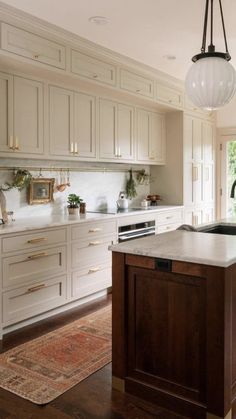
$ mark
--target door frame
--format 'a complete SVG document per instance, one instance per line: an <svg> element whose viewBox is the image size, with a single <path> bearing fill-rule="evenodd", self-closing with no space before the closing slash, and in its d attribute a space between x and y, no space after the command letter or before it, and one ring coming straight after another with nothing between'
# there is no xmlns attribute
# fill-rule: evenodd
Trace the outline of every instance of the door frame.
<svg viewBox="0 0 236 419"><path fill-rule="evenodd" d="M222 173L225 173L225 166L226 146L227 142L234 139L234 137L236 142L236 127L229 127L225 128L218 128L217 131L217 169L216 173L217 175L216 182L217 188L216 192L217 208L216 206L217 212L217 219L225 218L226 214L226 191L225 178Z"/></svg>

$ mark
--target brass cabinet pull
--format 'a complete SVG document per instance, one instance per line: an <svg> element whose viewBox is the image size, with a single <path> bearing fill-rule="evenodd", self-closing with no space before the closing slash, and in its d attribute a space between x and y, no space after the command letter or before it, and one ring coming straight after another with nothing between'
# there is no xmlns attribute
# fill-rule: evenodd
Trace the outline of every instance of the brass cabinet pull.
<svg viewBox="0 0 236 419"><path fill-rule="evenodd" d="M28 257L29 260L37 259L43 257L47 256L47 253L43 252L41 253L40 253L29 256Z"/></svg>
<svg viewBox="0 0 236 419"><path fill-rule="evenodd" d="M172 216L166 216L166 219L172 219L173 218L173 214Z"/></svg>
<svg viewBox="0 0 236 419"><path fill-rule="evenodd" d="M88 243L90 244L89 245L95 246L103 243L101 242L103 241L92 241Z"/></svg>
<svg viewBox="0 0 236 419"><path fill-rule="evenodd" d="M99 271L100 270L102 269L99 267L93 267L95 268L90 268L88 272L89 273L94 273Z"/></svg>
<svg viewBox="0 0 236 419"><path fill-rule="evenodd" d="M34 287L30 288L26 291L26 294L32 293L37 291L45 287L46 286L45 284L41 284Z"/></svg>
<svg viewBox="0 0 236 419"><path fill-rule="evenodd" d="M89 232L92 232L90 233L94 232L98 232L102 231L102 228L95 228L93 229L89 229Z"/></svg>
<svg viewBox="0 0 236 419"><path fill-rule="evenodd" d="M10 136L9 139L9 148L12 150L14 150L13 141L13 136Z"/></svg>
<svg viewBox="0 0 236 419"><path fill-rule="evenodd" d="M93 74L93 78L98 78L98 75L97 74Z"/></svg>
<svg viewBox="0 0 236 419"><path fill-rule="evenodd" d="M19 150L19 139L16 135L15 140L15 147L12 148L15 150Z"/></svg>
<svg viewBox="0 0 236 419"><path fill-rule="evenodd" d="M34 59L38 59L39 58L39 54L35 54L33 57Z"/></svg>
<svg viewBox="0 0 236 419"><path fill-rule="evenodd" d="M26 242L29 244L34 244L47 241L48 239L44 237L41 237L37 238L31 239Z"/></svg>

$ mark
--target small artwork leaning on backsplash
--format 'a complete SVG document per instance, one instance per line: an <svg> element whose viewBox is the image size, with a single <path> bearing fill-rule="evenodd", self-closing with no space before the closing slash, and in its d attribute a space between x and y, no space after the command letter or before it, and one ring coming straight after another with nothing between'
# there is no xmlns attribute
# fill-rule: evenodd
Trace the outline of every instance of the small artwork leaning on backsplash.
<svg viewBox="0 0 236 419"><path fill-rule="evenodd" d="M30 183L29 185L28 194L28 201L29 205L38 204L45 204L53 201L53 194L55 178L44 178L40 177L38 178L33 178Z"/></svg>

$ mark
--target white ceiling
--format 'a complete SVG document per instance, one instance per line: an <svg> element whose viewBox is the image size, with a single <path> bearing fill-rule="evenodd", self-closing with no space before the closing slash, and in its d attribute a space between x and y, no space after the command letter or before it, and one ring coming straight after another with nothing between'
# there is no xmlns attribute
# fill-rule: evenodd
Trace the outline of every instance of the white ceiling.
<svg viewBox="0 0 236 419"><path fill-rule="evenodd" d="M190 58L200 51L201 43L205 0L5 0L4 3L13 6L101 45L177 77L183 79L191 63ZM229 50L233 58L232 62L236 67L236 27L235 23L236 9L236 0L222 0L224 11ZM218 49L224 50L221 38L222 30L219 23L218 6L218 1L215 2L217 24L215 24L215 43ZM89 16L107 16L110 22L108 25L100 26L88 22ZM166 55L176 55L176 60L170 61L162 57Z"/></svg>

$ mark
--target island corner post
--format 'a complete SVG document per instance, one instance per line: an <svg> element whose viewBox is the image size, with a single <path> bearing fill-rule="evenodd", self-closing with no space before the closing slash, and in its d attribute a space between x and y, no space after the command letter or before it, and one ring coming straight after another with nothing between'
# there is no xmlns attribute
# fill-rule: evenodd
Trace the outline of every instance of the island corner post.
<svg viewBox="0 0 236 419"><path fill-rule="evenodd" d="M164 265L158 264L157 259L147 256L140 256L112 251L113 298L112 319L112 368L113 388L130 393L191 418L196 419L232 418L232 410L233 402L236 397L236 264L226 268L179 261L164 261ZM170 263L165 271L166 262Z"/></svg>

